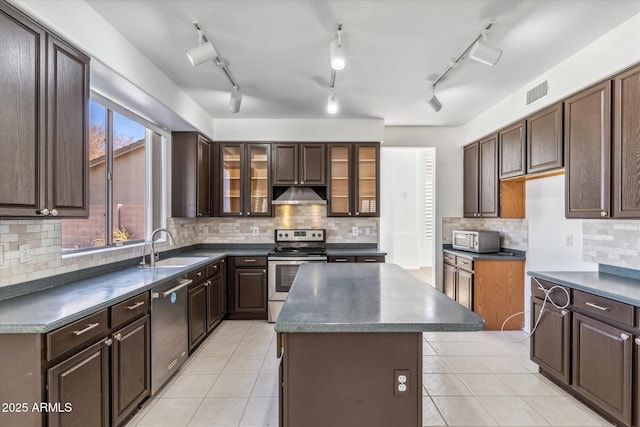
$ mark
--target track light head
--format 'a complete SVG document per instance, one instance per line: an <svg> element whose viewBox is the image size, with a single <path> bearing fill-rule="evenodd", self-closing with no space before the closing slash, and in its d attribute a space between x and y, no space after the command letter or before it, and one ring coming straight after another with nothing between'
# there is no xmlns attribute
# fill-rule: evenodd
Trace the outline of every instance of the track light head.
<svg viewBox="0 0 640 427"><path fill-rule="evenodd" d="M186 51L188 57L194 67L195 67L207 61L216 59L219 56L214 46L210 42L206 41Z"/></svg>
<svg viewBox="0 0 640 427"><path fill-rule="evenodd" d="M232 113L238 113L240 109L242 99L242 95L239 91L238 89L234 88L233 92L231 94L230 99L229 108Z"/></svg>
<svg viewBox="0 0 640 427"><path fill-rule="evenodd" d="M327 112L330 114L335 114L337 113L339 109L339 105L336 98L335 99L335 94L333 90L332 90L328 98L327 107Z"/></svg>
<svg viewBox="0 0 640 427"><path fill-rule="evenodd" d="M500 58L503 51L486 43L486 34L483 34L482 39L478 39L472 47L469 53L469 58L489 66L494 66Z"/></svg>
<svg viewBox="0 0 640 427"><path fill-rule="evenodd" d="M344 47L339 43L338 39L331 40L330 48L331 68L337 71L343 70L346 66L346 60L344 52Z"/></svg>
<svg viewBox="0 0 640 427"><path fill-rule="evenodd" d="M425 101L430 109L434 112L438 112L442 109L442 104L436 96L435 93L435 88L432 86L430 90L425 99Z"/></svg>

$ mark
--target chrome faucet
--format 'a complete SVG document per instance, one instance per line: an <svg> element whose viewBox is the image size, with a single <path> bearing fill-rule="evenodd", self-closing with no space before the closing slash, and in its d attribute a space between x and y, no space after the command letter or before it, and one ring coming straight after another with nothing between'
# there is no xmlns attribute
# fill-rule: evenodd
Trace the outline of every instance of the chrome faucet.
<svg viewBox="0 0 640 427"><path fill-rule="evenodd" d="M159 255L155 248L155 242L156 244L155 238L156 234L163 231L167 234L169 242L171 246L175 245L175 240L173 235L168 229L164 228L158 228L152 232L150 244L151 244L150 263L150 267L155 267L155 262L159 259ZM144 253L143 258L144 260ZM146 247L146 242L145 245Z"/></svg>

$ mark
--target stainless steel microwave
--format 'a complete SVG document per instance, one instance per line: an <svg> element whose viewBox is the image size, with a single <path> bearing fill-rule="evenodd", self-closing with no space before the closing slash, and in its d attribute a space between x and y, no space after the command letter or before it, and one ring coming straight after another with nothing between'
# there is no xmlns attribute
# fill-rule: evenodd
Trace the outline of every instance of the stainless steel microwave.
<svg viewBox="0 0 640 427"><path fill-rule="evenodd" d="M452 234L452 247L455 249L479 253L483 253L498 252L500 249L500 234L496 231L476 231L454 230Z"/></svg>

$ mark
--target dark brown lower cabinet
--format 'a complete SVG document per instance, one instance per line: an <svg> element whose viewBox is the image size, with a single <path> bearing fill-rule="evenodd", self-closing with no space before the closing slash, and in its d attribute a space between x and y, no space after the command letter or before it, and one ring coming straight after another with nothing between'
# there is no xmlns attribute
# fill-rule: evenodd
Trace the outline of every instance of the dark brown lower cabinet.
<svg viewBox="0 0 640 427"><path fill-rule="evenodd" d="M58 410L51 410L48 414L48 427L76 426L97 427L102 426L106 427L110 426L109 411L109 343L112 339L105 339L95 344L53 367L47 371L48 385L48 403L56 406Z"/></svg>
<svg viewBox="0 0 640 427"><path fill-rule="evenodd" d="M189 353L205 338L207 331L207 291L205 283L201 283L188 290L188 300L189 314L188 319L189 341Z"/></svg>
<svg viewBox="0 0 640 427"><path fill-rule="evenodd" d="M530 354L531 360L538 364L543 372L554 377L566 385L570 383L570 353L571 319L570 312L565 309L558 309L549 303L545 305L540 318L543 301L537 298L531 298L531 325L535 325L536 320L540 317L539 324L531 337L530 346Z"/></svg>
<svg viewBox="0 0 640 427"><path fill-rule="evenodd" d="M145 317L118 331L114 335L111 354L112 390L111 405L112 409L111 413L112 425L118 425L128 417L131 413L150 393L150 316L146 315Z"/></svg>
<svg viewBox="0 0 640 427"><path fill-rule="evenodd" d="M266 270L261 268L255 269L236 269L235 274L235 313L246 312L253 312L266 313L267 308L266 283Z"/></svg>
<svg viewBox="0 0 640 427"><path fill-rule="evenodd" d="M634 403L636 411L635 412L635 416L634 426L640 426L640 337L635 337L635 367L634 385L635 403ZM637 309L638 313L638 317L640 320L640 308ZM640 322L636 324L640 327Z"/></svg>
<svg viewBox="0 0 640 427"><path fill-rule="evenodd" d="M633 335L628 332L576 313L573 317L573 364L572 387L576 393L586 398L600 409L625 425L631 425L632 407Z"/></svg>
<svg viewBox="0 0 640 427"><path fill-rule="evenodd" d="M207 303L207 330L212 330L221 319L222 313L221 301L220 297L221 289L221 279L219 275L211 279L206 283Z"/></svg>

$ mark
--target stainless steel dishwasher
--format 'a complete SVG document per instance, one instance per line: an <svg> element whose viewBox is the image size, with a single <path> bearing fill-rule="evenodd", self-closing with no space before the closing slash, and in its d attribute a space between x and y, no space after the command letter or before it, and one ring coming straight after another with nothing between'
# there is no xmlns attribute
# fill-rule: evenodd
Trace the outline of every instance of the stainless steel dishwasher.
<svg viewBox="0 0 640 427"><path fill-rule="evenodd" d="M187 287L193 281L185 278L179 278L152 289L151 298L151 369L152 373L151 384L151 395L155 394L186 360L188 356L188 298Z"/></svg>

